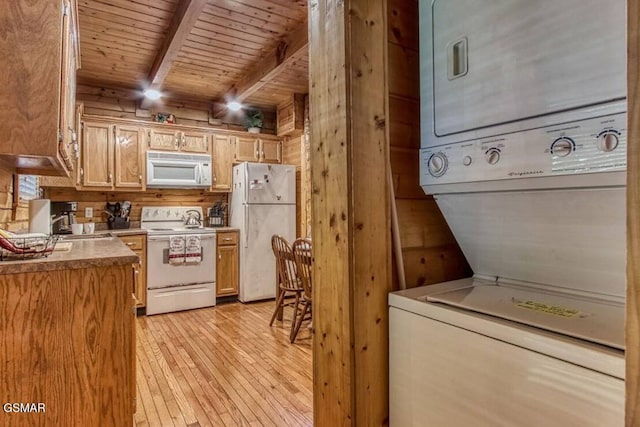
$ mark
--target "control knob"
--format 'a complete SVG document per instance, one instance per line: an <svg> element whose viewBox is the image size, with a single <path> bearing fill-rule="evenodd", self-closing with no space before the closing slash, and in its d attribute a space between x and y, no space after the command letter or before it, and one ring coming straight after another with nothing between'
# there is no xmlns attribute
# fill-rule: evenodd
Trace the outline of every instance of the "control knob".
<svg viewBox="0 0 640 427"><path fill-rule="evenodd" d="M428 161L428 170L430 174L434 177L441 177L446 171L448 166L448 162L447 158L443 153L439 152L440 153L435 153L431 155Z"/></svg>
<svg viewBox="0 0 640 427"><path fill-rule="evenodd" d="M598 136L597 141L597 145L598 149L604 152L610 152L616 149L619 143L618 132L614 130L606 130L608 131L601 132Z"/></svg>
<svg viewBox="0 0 640 427"><path fill-rule="evenodd" d="M486 160L488 164L494 165L498 163L500 159L501 154L500 149L494 147L489 149L485 152L485 154Z"/></svg>
<svg viewBox="0 0 640 427"><path fill-rule="evenodd" d="M560 137L553 142L551 146L551 154L560 157L566 157L574 151L575 147L575 142L571 138L565 137Z"/></svg>

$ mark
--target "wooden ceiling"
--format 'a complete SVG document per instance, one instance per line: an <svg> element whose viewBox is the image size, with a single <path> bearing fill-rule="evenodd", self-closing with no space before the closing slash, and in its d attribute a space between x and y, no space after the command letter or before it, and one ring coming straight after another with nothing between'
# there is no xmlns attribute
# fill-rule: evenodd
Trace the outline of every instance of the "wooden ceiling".
<svg viewBox="0 0 640 427"><path fill-rule="evenodd" d="M141 89L153 87L174 98L220 101L238 98L247 104L272 107L284 102L294 93L307 93L308 87L307 0L78 0L80 32L81 68L78 75L80 83L89 85Z"/></svg>

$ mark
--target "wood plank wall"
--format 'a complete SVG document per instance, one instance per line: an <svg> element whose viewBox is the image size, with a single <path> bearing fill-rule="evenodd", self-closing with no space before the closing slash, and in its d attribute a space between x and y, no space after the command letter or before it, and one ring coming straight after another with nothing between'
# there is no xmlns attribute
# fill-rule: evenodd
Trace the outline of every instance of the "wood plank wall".
<svg viewBox="0 0 640 427"><path fill-rule="evenodd" d="M80 84L77 91L77 102L84 103L84 114L152 121L151 117L144 117L136 116L136 110L138 103L137 94L132 90L84 85ZM211 128L245 131L244 125L245 115L244 111L233 113L225 111L221 104L212 104L199 101L179 100L170 98L164 101L164 105L152 108L150 113L163 112L174 114L178 124L208 127L210 118L215 115L222 123ZM270 134L276 134L276 111L263 110L264 118L263 133Z"/></svg>
<svg viewBox="0 0 640 427"><path fill-rule="evenodd" d="M301 174L301 137L295 136L297 137L287 137L283 142L283 147L282 158L283 164L292 165L296 166L296 236L302 236L306 229L303 224L302 209L301 182L302 177Z"/></svg>
<svg viewBox="0 0 640 427"><path fill-rule="evenodd" d="M388 35L389 113L390 155L407 287L413 287L431 284L470 276L472 273L463 255L433 198L425 196L419 185L419 158L418 151L420 147L419 86L419 55L418 0L388 0Z"/></svg>
<svg viewBox="0 0 640 427"><path fill-rule="evenodd" d="M11 171L0 169L0 228L11 231L18 231L28 229L28 202L15 202L14 187L14 176Z"/></svg>
<svg viewBox="0 0 640 427"><path fill-rule="evenodd" d="M628 0L627 4L628 28L627 94L628 102L628 153L627 176L627 293L626 316L626 351L625 355L626 363L626 427L640 426L640 260L640 108L640 6L638 0Z"/></svg>
<svg viewBox="0 0 640 427"><path fill-rule="evenodd" d="M114 192L78 191L72 188L47 188L44 196L54 201L74 201L79 203L78 209L77 220L81 223L89 221L102 224L106 223L107 215L103 213L107 202L121 202L128 199L132 204L131 221L140 221L141 215L141 207L146 206L201 206L206 216L208 208L218 201L228 202L227 193L211 193L200 190L150 190L143 192ZM93 208L94 215L91 219L84 217L86 207Z"/></svg>

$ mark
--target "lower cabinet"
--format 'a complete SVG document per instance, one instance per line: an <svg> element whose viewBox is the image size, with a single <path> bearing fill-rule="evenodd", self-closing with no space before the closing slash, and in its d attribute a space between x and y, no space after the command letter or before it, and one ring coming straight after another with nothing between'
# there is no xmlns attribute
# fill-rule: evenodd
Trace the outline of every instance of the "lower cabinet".
<svg viewBox="0 0 640 427"><path fill-rule="evenodd" d="M216 297L232 296L238 294L239 272L238 231L229 231L227 232L217 232L217 249L216 280Z"/></svg>
<svg viewBox="0 0 640 427"><path fill-rule="evenodd" d="M94 266L92 262L83 265L82 259L74 268L9 274L0 274L0 287L2 294L0 301L0 335L2 339L0 387L0 401L4 403L37 402L42 410L37 413L11 413L0 410L0 426L132 426L135 403L135 350L134 321L131 292L133 281L131 263ZM103 260L97 264L108 264L109 260Z"/></svg>
<svg viewBox="0 0 640 427"><path fill-rule="evenodd" d="M136 307L140 308L146 306L146 258L146 234L141 234L137 235L119 236L120 240L132 250L139 258L139 263L134 265L134 296L136 300Z"/></svg>

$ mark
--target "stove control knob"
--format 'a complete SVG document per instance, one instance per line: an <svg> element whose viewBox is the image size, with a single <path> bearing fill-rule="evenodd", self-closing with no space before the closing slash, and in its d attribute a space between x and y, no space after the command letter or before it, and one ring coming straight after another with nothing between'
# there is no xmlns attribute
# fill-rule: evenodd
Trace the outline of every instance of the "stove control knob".
<svg viewBox="0 0 640 427"><path fill-rule="evenodd" d="M565 137L560 137L553 142L551 146L551 154L555 156L562 157L566 157L574 151L575 147L575 142L571 138Z"/></svg>
<svg viewBox="0 0 640 427"><path fill-rule="evenodd" d="M494 147L489 149L488 149L485 154L487 163L491 165L495 165L496 164L500 161L501 153L500 149Z"/></svg>
<svg viewBox="0 0 640 427"><path fill-rule="evenodd" d="M614 130L608 130L600 133L598 137L597 143L598 149L604 152L610 152L616 149L619 143L618 132Z"/></svg>
<svg viewBox="0 0 640 427"><path fill-rule="evenodd" d="M440 177L445 174L448 166L447 156L440 152L431 155L428 161L428 170L430 174L434 177Z"/></svg>
<svg viewBox="0 0 640 427"><path fill-rule="evenodd" d="M463 159L463 165L466 166L470 166L472 162L472 157L467 155Z"/></svg>
<svg viewBox="0 0 640 427"><path fill-rule="evenodd" d="M158 209L155 209L153 215L155 217L157 217L159 213Z"/></svg>

